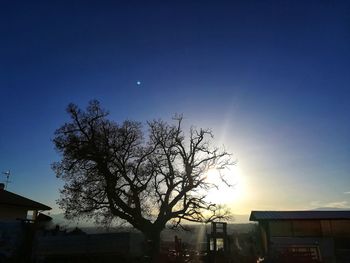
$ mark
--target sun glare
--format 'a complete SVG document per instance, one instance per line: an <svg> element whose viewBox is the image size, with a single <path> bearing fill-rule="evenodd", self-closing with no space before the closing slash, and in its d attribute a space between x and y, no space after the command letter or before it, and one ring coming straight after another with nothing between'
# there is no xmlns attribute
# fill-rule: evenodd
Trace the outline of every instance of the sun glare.
<svg viewBox="0 0 350 263"><path fill-rule="evenodd" d="M213 184L217 185L217 188L210 189L207 193L207 200L219 204L229 204L243 199L246 193L245 188L244 179L240 170L237 165L233 165L223 170L211 169L207 170L206 178L207 182ZM230 186L229 186L222 181L221 177L222 175L224 179Z"/></svg>

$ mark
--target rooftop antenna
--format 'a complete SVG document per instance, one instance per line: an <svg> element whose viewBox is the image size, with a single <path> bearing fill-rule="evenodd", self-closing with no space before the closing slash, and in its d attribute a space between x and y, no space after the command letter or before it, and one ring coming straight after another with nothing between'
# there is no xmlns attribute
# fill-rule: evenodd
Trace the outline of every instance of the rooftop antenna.
<svg viewBox="0 0 350 263"><path fill-rule="evenodd" d="M11 181L10 182L9 178L11 174L10 170L9 170L5 172L2 172L3 175L6 176L5 184L5 188L6 190L8 185Z"/></svg>

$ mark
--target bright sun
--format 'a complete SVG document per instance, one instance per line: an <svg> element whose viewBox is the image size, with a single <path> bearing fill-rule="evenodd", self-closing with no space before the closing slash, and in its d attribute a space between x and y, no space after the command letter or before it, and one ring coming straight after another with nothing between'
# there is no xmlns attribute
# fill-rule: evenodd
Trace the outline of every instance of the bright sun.
<svg viewBox="0 0 350 263"><path fill-rule="evenodd" d="M215 203L222 204L229 204L243 199L245 194L245 186L242 174L238 166L234 165L223 170L211 169L207 170L206 179L208 183L216 184L219 188L213 188L207 192L207 197L208 201ZM226 185L220 178L220 173L224 176L225 180L231 187Z"/></svg>

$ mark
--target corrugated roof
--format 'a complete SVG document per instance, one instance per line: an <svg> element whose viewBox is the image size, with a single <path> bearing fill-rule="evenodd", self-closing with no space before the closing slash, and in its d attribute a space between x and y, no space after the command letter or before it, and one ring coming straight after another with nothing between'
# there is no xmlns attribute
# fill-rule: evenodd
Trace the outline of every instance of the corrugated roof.
<svg viewBox="0 0 350 263"><path fill-rule="evenodd" d="M249 220L252 221L275 220L301 220L322 219L350 219L350 211L341 210L333 211L318 211L316 210L312 211L309 210L305 211L252 211Z"/></svg>
<svg viewBox="0 0 350 263"><path fill-rule="evenodd" d="M29 210L51 210L51 208L43 204L24 197L5 190L0 190L0 205L7 205L23 207L27 208Z"/></svg>

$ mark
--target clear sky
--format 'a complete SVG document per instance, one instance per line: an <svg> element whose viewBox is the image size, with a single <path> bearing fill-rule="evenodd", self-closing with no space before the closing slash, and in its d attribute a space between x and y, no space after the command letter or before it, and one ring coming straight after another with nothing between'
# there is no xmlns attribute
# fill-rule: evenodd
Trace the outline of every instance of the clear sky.
<svg viewBox="0 0 350 263"><path fill-rule="evenodd" d="M54 201L59 197L58 190L62 184L50 168L50 164L59 158L54 149L52 141L54 131L68 119L65 109L68 103L73 102L84 108L90 99L98 99L116 121L131 119L142 121L155 118L170 120L173 113L184 113L187 125L212 128L218 145L224 144L238 160L239 194L226 194L233 197L230 203L235 213L248 213L253 209L307 209L319 207L334 207L347 208L350 204L350 1L70 1L2 1L0 11L0 89L1 93L0 116L0 171L12 170L12 182L7 189L54 207L58 211Z"/></svg>

